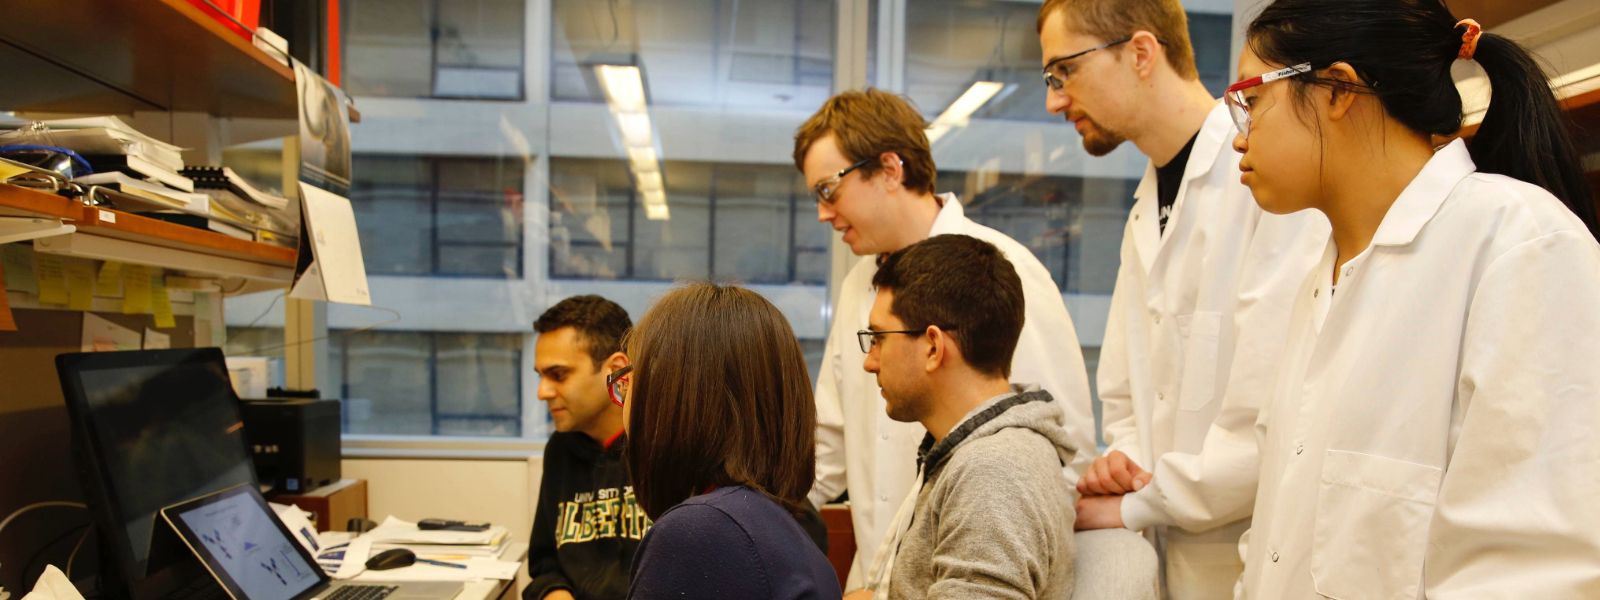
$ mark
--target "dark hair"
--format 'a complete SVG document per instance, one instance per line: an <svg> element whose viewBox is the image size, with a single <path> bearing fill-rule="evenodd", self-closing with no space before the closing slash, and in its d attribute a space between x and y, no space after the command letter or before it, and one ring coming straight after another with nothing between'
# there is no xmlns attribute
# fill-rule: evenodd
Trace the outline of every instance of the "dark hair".
<svg viewBox="0 0 1600 600"><path fill-rule="evenodd" d="M1148 31L1161 41L1164 54L1168 63L1181 78L1198 81L1199 77L1189 33L1186 13L1179 0L1046 0L1040 7L1036 24L1037 32L1042 33L1045 21L1052 13L1061 12L1071 18L1069 27L1074 31L1109 42L1140 30Z"/></svg>
<svg viewBox="0 0 1600 600"><path fill-rule="evenodd" d="M903 162L903 186L910 190L932 194L935 190L936 170L926 133L928 124L908 99L888 92L870 88L864 91L847 91L829 98L820 109L797 129L793 157L797 169L803 170L805 156L816 142L830 133L835 135L841 151L849 162L874 159L884 152L894 152ZM859 168L863 175L870 176L881 168L881 162L873 160Z"/></svg>
<svg viewBox="0 0 1600 600"><path fill-rule="evenodd" d="M909 329L921 329L931 325L949 328L966 362L981 373L1007 377L1025 317L1025 300L1020 279L1013 266L995 245L966 235L946 234L932 237L882 257L872 283L877 288L894 290L890 311Z"/></svg>
<svg viewBox="0 0 1600 600"><path fill-rule="evenodd" d="M628 355L634 360L626 460L639 505L655 520L671 507L710 488L741 485L760 492L796 514L806 509L806 497L814 482L816 410L804 355L787 319L772 304L754 292L738 287L699 282L667 293L644 316L627 338Z"/></svg>
<svg viewBox="0 0 1600 600"><path fill-rule="evenodd" d="M626 311L616 303L596 295L581 295L566 298L548 309L534 322L535 332L542 334L566 327L575 327L579 340L587 345L587 351L597 368L612 354L621 350L622 339L633 324Z"/></svg>
<svg viewBox="0 0 1600 600"><path fill-rule="evenodd" d="M1365 82L1355 86L1311 75L1289 79L1303 102L1307 85L1330 85L1338 89L1375 94L1389 115L1416 132L1441 136L1458 135L1462 119L1462 99L1451 77L1451 68L1462 46L1464 29L1441 0L1278 0L1267 6L1246 30L1247 46L1263 60L1287 66L1307 62L1319 70L1340 61L1349 64ZM1483 32L1473 56L1488 76L1493 97L1469 148L1479 171L1507 175L1543 187L1564 202L1598 238L1593 195L1584 177L1567 117L1561 110L1542 69L1527 51L1504 36Z"/></svg>

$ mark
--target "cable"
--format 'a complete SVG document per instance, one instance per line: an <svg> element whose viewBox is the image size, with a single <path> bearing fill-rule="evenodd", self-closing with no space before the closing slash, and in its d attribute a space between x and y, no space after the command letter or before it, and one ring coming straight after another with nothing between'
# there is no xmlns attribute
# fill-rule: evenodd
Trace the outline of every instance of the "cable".
<svg viewBox="0 0 1600 600"><path fill-rule="evenodd" d="M253 327L269 314L279 301L283 299L287 293L287 290L276 295L266 308L246 325L239 329L247 329ZM226 338L225 345L232 342L238 333Z"/></svg>
<svg viewBox="0 0 1600 600"><path fill-rule="evenodd" d="M92 523L85 531L73 548L69 556L65 571L66 576L70 581L76 556L86 540L93 531Z"/></svg>
<svg viewBox="0 0 1600 600"><path fill-rule="evenodd" d="M65 501L43 501L27 505L14 511L2 520L0 520L0 532L4 531L5 527L17 518L26 513L37 509L51 507L69 507L83 509L87 510L87 505L81 502Z"/></svg>
<svg viewBox="0 0 1600 600"><path fill-rule="evenodd" d="M71 528L65 532L45 544L29 558L21 574L22 580L25 585L29 580L29 573L33 571L34 567L38 564L39 560L47 555L50 549L60 542L81 531L86 531L89 527L88 523ZM80 536L80 542L84 539ZM41 569L40 574L44 571ZM46 561L46 565L50 564Z"/></svg>
<svg viewBox="0 0 1600 600"><path fill-rule="evenodd" d="M392 318L355 329L341 331L290 344L286 343L273 346L266 346L249 349L240 355L254 355L269 351L278 350L294 346L301 346L325 340L336 339L367 332L388 324L398 322L403 318L399 311L385 307L375 306L367 307L379 310L392 314Z"/></svg>

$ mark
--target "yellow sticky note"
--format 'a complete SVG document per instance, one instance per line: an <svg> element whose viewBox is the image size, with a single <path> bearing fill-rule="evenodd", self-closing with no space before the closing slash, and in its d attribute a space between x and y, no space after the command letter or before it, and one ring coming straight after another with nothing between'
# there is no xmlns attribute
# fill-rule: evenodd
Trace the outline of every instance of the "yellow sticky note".
<svg viewBox="0 0 1600 600"><path fill-rule="evenodd" d="M8 180L13 177L29 171L28 169L6 163L0 163L0 181Z"/></svg>
<svg viewBox="0 0 1600 600"><path fill-rule="evenodd" d="M105 261L100 269L95 284L95 295L103 297L122 297L122 264L114 261Z"/></svg>
<svg viewBox="0 0 1600 600"><path fill-rule="evenodd" d="M39 289L38 299L41 304L66 305L69 301L65 260L59 255L36 253L36 272L38 277Z"/></svg>
<svg viewBox="0 0 1600 600"><path fill-rule="evenodd" d="M124 299L122 309L123 314L146 314L152 311L151 300L152 296L150 291L151 275L146 268L136 265L129 265L122 268L123 276Z"/></svg>
<svg viewBox="0 0 1600 600"><path fill-rule="evenodd" d="M95 266L92 261L84 260L70 260L66 265L69 295L69 308L73 310L90 310L94 296Z"/></svg>
<svg viewBox="0 0 1600 600"><path fill-rule="evenodd" d="M158 272L152 276L150 282L151 304L154 311L154 319L156 327L160 329L171 329L177 327L170 298L164 277Z"/></svg>

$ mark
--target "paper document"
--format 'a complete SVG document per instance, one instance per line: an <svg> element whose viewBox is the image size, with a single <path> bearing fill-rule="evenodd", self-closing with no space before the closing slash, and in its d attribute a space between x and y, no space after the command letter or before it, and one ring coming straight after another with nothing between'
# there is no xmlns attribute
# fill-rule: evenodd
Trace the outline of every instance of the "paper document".
<svg viewBox="0 0 1600 600"><path fill-rule="evenodd" d="M290 294L292 298L320 300L370 306L371 300L353 209L348 199L301 182L300 187L303 218L302 253L309 249L311 262L297 277Z"/></svg>
<svg viewBox="0 0 1600 600"><path fill-rule="evenodd" d="M84 598L62 572L55 565L47 565L44 572L40 576L31 592L24 596L21 600L84 600Z"/></svg>
<svg viewBox="0 0 1600 600"><path fill-rule="evenodd" d="M85 313L83 321L81 351L88 352L139 350L143 340L139 332L124 327L91 313Z"/></svg>
<svg viewBox="0 0 1600 600"><path fill-rule="evenodd" d="M144 334L143 341L143 349L147 350L162 349L171 349L170 336L146 327Z"/></svg>
<svg viewBox="0 0 1600 600"><path fill-rule="evenodd" d="M505 561L484 557L472 557L465 560L448 562L466 565L465 569L419 563L406 567L382 571L365 571L354 578L358 581L364 580L375 581L456 581L485 579L508 580L514 579L522 563L518 561Z"/></svg>
<svg viewBox="0 0 1600 600"><path fill-rule="evenodd" d="M377 542L399 544L470 545L495 545L505 533L505 527L493 526L483 531L425 530L419 529L416 523L406 521L390 516L379 525L364 536Z"/></svg>

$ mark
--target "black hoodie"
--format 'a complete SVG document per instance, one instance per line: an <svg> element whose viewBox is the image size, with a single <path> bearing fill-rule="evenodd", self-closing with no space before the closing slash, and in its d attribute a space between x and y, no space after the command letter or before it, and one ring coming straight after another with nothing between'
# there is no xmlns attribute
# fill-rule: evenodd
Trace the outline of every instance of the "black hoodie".
<svg viewBox="0 0 1600 600"><path fill-rule="evenodd" d="M629 571L636 549L652 522L638 505L622 459L623 441L619 435L604 446L585 434L573 432L553 434L546 446L539 497L530 541L529 570L531 581L523 596L524 600L538 600L554 589L567 589L579 600L625 599L629 588Z"/></svg>

